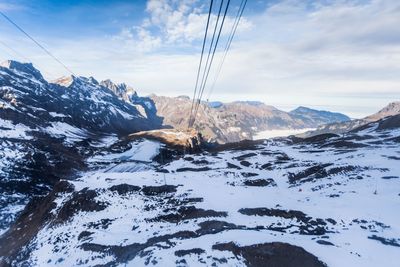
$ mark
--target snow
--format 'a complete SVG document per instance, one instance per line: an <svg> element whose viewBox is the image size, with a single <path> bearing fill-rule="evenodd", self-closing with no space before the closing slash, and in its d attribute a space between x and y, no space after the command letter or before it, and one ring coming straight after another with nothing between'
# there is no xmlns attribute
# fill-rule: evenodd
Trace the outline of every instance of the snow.
<svg viewBox="0 0 400 267"><path fill-rule="evenodd" d="M9 170L14 167L16 163L24 157L26 153L21 152L23 145L16 141L11 142L5 138L4 139L4 134L11 131L5 130L0 130L0 176L2 184L6 185L10 178ZM18 213L23 210L26 204L26 196L18 194L5 190L0 193L0 236L7 230L9 226L15 219ZM18 181L23 181L25 177L22 176L18 177ZM21 143L25 142L26 138L22 136ZM17 138L21 137L21 135L15 136L15 134L13 138Z"/></svg>
<svg viewBox="0 0 400 267"><path fill-rule="evenodd" d="M144 101L144 103L148 109L151 109L149 110L153 109L153 107L152 103L151 103L148 101Z"/></svg>
<svg viewBox="0 0 400 267"><path fill-rule="evenodd" d="M101 137L97 140L92 140L90 144L93 147L99 148L104 147L108 147L117 142L119 139L115 134L111 134L109 135L105 135Z"/></svg>
<svg viewBox="0 0 400 267"><path fill-rule="evenodd" d="M133 105L144 118L147 118L147 114L146 111L143 106L139 105L134 105L133 103Z"/></svg>
<svg viewBox="0 0 400 267"><path fill-rule="evenodd" d="M51 126L46 127L44 130L51 135L55 137L65 137L65 143L72 144L83 140L88 137L87 136L88 134L86 130L80 129L77 128L69 124L62 122L53 122Z"/></svg>
<svg viewBox="0 0 400 267"><path fill-rule="evenodd" d="M22 124L16 124L14 125L11 121L7 120L0 119L0 138L13 138L27 140L31 139L33 138L26 133L32 130L32 129Z"/></svg>
<svg viewBox="0 0 400 267"><path fill-rule="evenodd" d="M2 195L0 195L0 221L3 225L1 225L0 230L0 236L9 229L7 228L9 227L4 227L4 224L10 225L9 224L15 220L17 214L22 211L25 207L26 203L26 201L22 201L25 199L25 196L20 194L12 194L2 193Z"/></svg>
<svg viewBox="0 0 400 267"><path fill-rule="evenodd" d="M227 130L227 132L240 132L241 130L241 128L239 127L228 127Z"/></svg>
<svg viewBox="0 0 400 267"><path fill-rule="evenodd" d="M98 155L88 159L88 162L113 162L136 161L149 162L159 153L160 144L157 142L147 140L140 142L136 145L134 145L128 150L124 152L120 153L111 154L103 155Z"/></svg>
<svg viewBox="0 0 400 267"><path fill-rule="evenodd" d="M55 112L49 112L50 115L55 118L62 118L71 117L69 116Z"/></svg>
<svg viewBox="0 0 400 267"><path fill-rule="evenodd" d="M253 137L253 140L267 139L279 137L286 137L292 135L296 135L304 133L315 130L314 128L304 128L302 129L289 129L269 130L257 132Z"/></svg>
<svg viewBox="0 0 400 267"><path fill-rule="evenodd" d="M141 253L121 266L142 266L148 261L156 261L159 266L175 266L177 258L173 252L180 249L200 248L205 250L205 254L184 256L189 266L211 266L214 258L224 258L228 261L220 266L243 266L243 261L230 253L213 250L213 244L233 241L242 246L277 241L303 247L307 251L315 255L329 266L398 266L399 247L389 246L367 237L374 235L399 240L400 232L398 208L400 204L400 179L382 179L382 176L400 176L400 164L392 157L400 157L400 150L397 144L376 145L354 150L350 149L343 151L330 148L313 153L305 152L316 148L312 145L288 145L284 140L268 140L255 151L225 151L215 155L206 153L191 156L195 161L181 159L173 161L164 167L169 173L158 173L150 163L146 168L128 168L126 172L114 171L108 166L85 173L73 183L78 191L86 188L95 190L100 193L96 200L109 203L109 207L97 212L77 212L71 220L59 226L48 226L40 231L34 242L36 246L31 257L39 267L63 259L57 266L71 266L88 259L91 266L117 260L112 253L91 252L80 249L82 243L122 246L138 243L143 244L151 238L184 231L197 231L199 223L214 219L244 226L251 229L226 230L215 234L207 234L192 238L174 238L146 248L147 253ZM148 220L167 213L169 206L167 197L149 197L137 192L120 195L107 189L114 185L127 184L138 186L159 186L165 183L177 186L174 198L181 200L188 198L203 198L202 202L194 203L197 208L227 212L227 217L211 218L201 218L174 223ZM294 231L302 224L296 220L269 216L250 216L239 213L238 209L258 207L275 208L286 210L298 210L313 218L334 219L336 224L327 222L328 232L324 234L333 246L322 245L317 243L321 235L300 235ZM145 141L132 143L132 148L124 152L95 156L91 161L108 162L135 166L142 165L132 160L150 161L161 146L156 142ZM287 176L289 172L296 173L316 164L335 163L329 168L352 165L361 167L357 173L363 179L351 179L352 173L341 173L313 181L290 185ZM242 185L245 179L273 178L277 187L254 187ZM207 160L210 171L176 172L180 168L200 168L196 161ZM282 232L266 229L250 230L257 226L268 226L273 224L289 227L287 231ZM89 224L103 219L113 220L107 228L88 228ZM252 165L245 167L237 157L251 152L257 155L245 159ZM77 240L82 231L94 232L88 240ZM277 157L285 153L291 160L277 164ZM256 168L266 163L276 164L275 168L268 170ZM258 173L254 178L244 178L242 172ZM241 170L227 168L227 162L240 166ZM56 247L60 250L53 250L59 239L65 240ZM365 220L365 223L355 223L354 219ZM398 132L394 131L388 135L398 136ZM62 201L58 201L58 208L62 206ZM339 197L329 197L335 193Z"/></svg>

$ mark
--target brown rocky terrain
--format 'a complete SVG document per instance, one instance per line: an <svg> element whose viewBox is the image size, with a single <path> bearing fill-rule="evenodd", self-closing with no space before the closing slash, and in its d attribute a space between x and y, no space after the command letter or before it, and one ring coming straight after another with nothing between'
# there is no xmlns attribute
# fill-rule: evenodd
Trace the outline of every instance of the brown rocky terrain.
<svg viewBox="0 0 400 267"><path fill-rule="evenodd" d="M341 114L339 118L336 113L325 112L333 115L329 117L318 115L322 111L316 111L310 109L306 110L302 113L294 111L290 112L286 112L260 102L246 101L235 101L237 102L227 103L203 102L200 106L196 119L195 128L208 140L216 141L220 143L235 142L247 139L252 139L254 134L260 131L276 129L289 129L314 128L320 125L349 118ZM188 96L170 97L151 95L150 97L155 104L158 116L163 118L163 126L184 130L187 129L192 100ZM311 111L314 111L317 115L307 117L305 115Z"/></svg>

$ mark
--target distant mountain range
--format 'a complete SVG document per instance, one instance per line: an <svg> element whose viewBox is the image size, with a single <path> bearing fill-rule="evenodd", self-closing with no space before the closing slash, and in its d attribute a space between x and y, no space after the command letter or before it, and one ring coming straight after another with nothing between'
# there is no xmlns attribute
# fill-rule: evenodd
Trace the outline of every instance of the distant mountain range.
<svg viewBox="0 0 400 267"><path fill-rule="evenodd" d="M124 84L116 84L109 80L99 82L91 77L63 77L50 83L44 79L39 71L30 64L25 64L14 61L5 61L0 68L0 117L18 123L22 123L32 128L59 129L63 127L86 135L97 134L114 134L122 136L138 131L163 128L186 129L192 101L188 96L168 97L152 95L148 97L140 97L134 89ZM287 129L314 128L328 123L349 121L350 118L342 114L315 110L304 107L300 107L290 112L286 112L257 101L238 101L233 103L211 102L203 102L199 110L196 123L196 127L208 140L223 143L251 139L260 131L276 129Z"/></svg>
<svg viewBox="0 0 400 267"><path fill-rule="evenodd" d="M191 104L189 97L164 97L158 96L140 97L134 89L124 84L116 84L109 80L99 82L93 78L67 76L48 83L32 64L7 61L0 65L0 195L0 210L6 211L0 214L0 232L13 220L17 210L7 210L10 204L22 207L33 197L45 195L60 179L73 177L77 172L85 170L88 166L84 159L96 152L101 147L105 147L134 132L171 127L186 128ZM229 142L252 138L253 134L263 129L314 127L324 122L341 121L343 116L335 118L324 113L319 116L313 111L288 113L258 102L236 102L227 104L215 102L209 106L203 103L198 116L199 128L209 140L221 142ZM111 150L118 150L119 145L114 145Z"/></svg>
<svg viewBox="0 0 400 267"><path fill-rule="evenodd" d="M332 112L321 110L316 110L301 106L297 108L296 109L289 112L291 115L296 117L300 119L310 126L321 125L323 125L332 122L343 122L350 121L350 118L344 114Z"/></svg>
<svg viewBox="0 0 400 267"><path fill-rule="evenodd" d="M361 119L357 119L349 121L339 122L320 126L317 130L308 132L298 136L302 137L308 137L323 134L329 133L340 134L348 132L364 126L372 122L375 122L387 117L394 116L400 114L400 101L396 101L388 104L388 105L376 113L373 114Z"/></svg>
<svg viewBox="0 0 400 267"><path fill-rule="evenodd" d="M207 138L221 143L234 142L246 139L252 139L255 134L261 131L277 129L285 129L316 128L321 125L334 122L350 121L350 118L342 114L315 110L303 107L300 107L290 112L286 112L260 102L254 101L237 101L230 103L214 102L208 103L204 101L198 111L196 123L197 127ZM180 129L185 129L188 124L188 115L190 112L192 101L188 96L170 97L151 95L150 97L156 105L157 113L159 116L164 118L163 124L167 127L172 127Z"/></svg>

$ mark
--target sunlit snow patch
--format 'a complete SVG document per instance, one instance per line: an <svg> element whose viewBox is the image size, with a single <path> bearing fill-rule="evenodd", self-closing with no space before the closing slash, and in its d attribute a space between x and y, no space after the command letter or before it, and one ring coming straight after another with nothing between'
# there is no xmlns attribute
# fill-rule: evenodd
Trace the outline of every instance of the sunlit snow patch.
<svg viewBox="0 0 400 267"><path fill-rule="evenodd" d="M87 136L88 134L86 130L79 129L66 123L62 122L53 122L51 126L45 128L46 132L55 137L66 137L65 142L70 144L84 140Z"/></svg>
<svg viewBox="0 0 400 267"><path fill-rule="evenodd" d="M14 125L11 121L0 119L0 138L14 138L27 140L32 138L25 133L28 133L26 132L31 130L30 128L22 124L18 124Z"/></svg>
<svg viewBox="0 0 400 267"><path fill-rule="evenodd" d="M288 137L286 136L301 134L306 132L316 130L312 128L304 128L302 129L291 129L275 130L271 130L261 131L256 134L253 136L253 140L268 139L278 137Z"/></svg>
<svg viewBox="0 0 400 267"><path fill-rule="evenodd" d="M159 153L160 143L153 141L145 140L145 141L135 144L128 150L122 153L115 153L104 155L98 155L93 157L88 160L88 162L117 162L136 161L140 161L149 162Z"/></svg>

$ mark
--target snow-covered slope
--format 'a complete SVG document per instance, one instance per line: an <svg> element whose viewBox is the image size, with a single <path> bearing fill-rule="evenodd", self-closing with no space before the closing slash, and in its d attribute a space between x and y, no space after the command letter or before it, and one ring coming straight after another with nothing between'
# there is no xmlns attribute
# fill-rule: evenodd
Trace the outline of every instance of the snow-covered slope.
<svg viewBox="0 0 400 267"><path fill-rule="evenodd" d="M0 233L6 230L14 220L17 215L32 198L46 195L61 178L73 178L75 172L86 168L85 158L89 156L97 150L122 136L138 131L159 128L161 123L155 120L151 120L141 114L135 106L120 99L111 91L92 78L77 77L66 77L53 83L48 83L42 76L39 71L30 64L25 64L14 61L6 61L0 65Z"/></svg>
<svg viewBox="0 0 400 267"><path fill-rule="evenodd" d="M163 145L150 141L138 141L127 144L119 152L114 149L106 149L90 158L90 168L76 180L56 186L56 190L34 206L42 211L39 215L27 208L12 229L0 238L0 253L4 260L13 260L14 266L44 266L48 265L67 266L139 266L148 265L173 266L325 266L397 266L400 249L400 215L397 211L400 204L400 117L391 117L342 136L324 135L306 139L292 138L250 143L246 142L217 147L197 155L187 155L177 159L170 159ZM161 150L168 164L148 163ZM32 238L23 243L16 238L33 233ZM6 244L18 244L21 246L9 246L7 254ZM41 226L32 229L32 222Z"/></svg>
<svg viewBox="0 0 400 267"><path fill-rule="evenodd" d="M7 61L0 66L0 116L4 119L11 120L15 123L21 123L33 127L49 127L49 132L53 127L62 130L59 124L54 125L53 122L68 124L83 130L113 133L124 135L137 131L152 129L160 127L160 123L148 119L139 112L136 107L120 99L112 91L98 83L94 78L76 77L64 77L57 80L53 83L48 83L31 64L25 64L13 61Z"/></svg>

